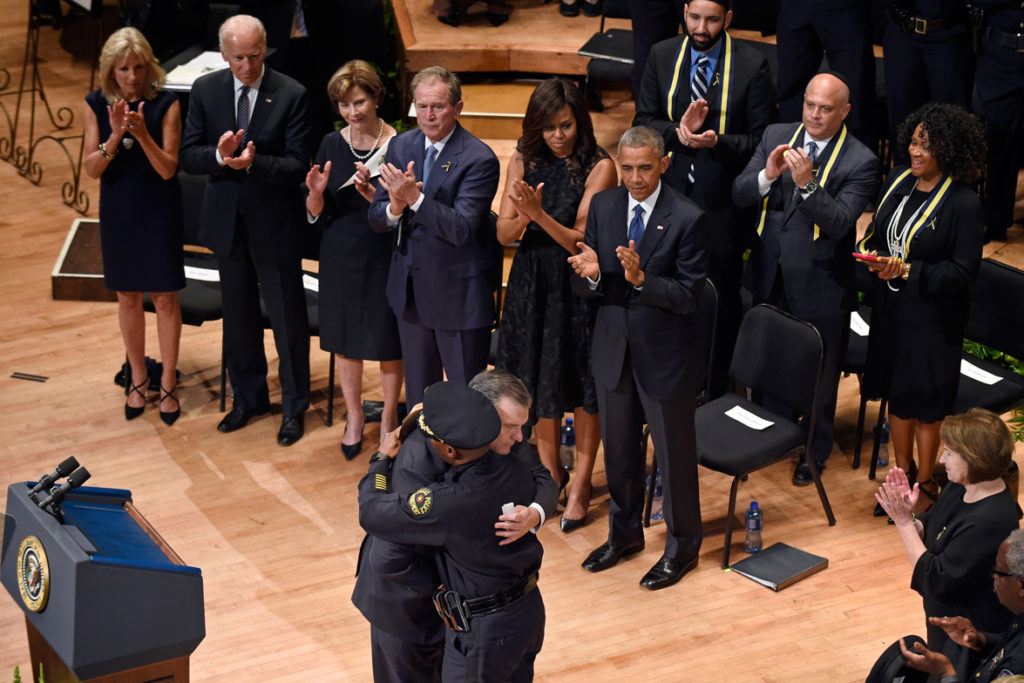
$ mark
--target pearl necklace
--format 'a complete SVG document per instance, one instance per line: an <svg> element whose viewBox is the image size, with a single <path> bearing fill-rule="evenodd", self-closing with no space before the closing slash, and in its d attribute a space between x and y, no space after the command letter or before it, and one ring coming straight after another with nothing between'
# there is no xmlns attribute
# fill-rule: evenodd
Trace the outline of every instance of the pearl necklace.
<svg viewBox="0 0 1024 683"><path fill-rule="evenodd" d="M343 139L345 139L353 156L360 161L364 161L370 157L379 144L384 132L384 121L380 120L380 128L376 139L370 150L364 155L360 155L353 146L351 140L351 130L349 127L349 137L347 138L342 134Z"/></svg>

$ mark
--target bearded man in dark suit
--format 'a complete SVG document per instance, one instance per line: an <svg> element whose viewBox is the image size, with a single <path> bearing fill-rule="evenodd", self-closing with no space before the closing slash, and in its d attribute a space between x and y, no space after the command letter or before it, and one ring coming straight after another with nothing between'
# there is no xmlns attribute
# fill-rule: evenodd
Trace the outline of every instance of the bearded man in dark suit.
<svg viewBox="0 0 1024 683"><path fill-rule="evenodd" d="M751 259L753 303L768 302L814 325L823 338L824 352L819 408L811 456L820 470L832 451L837 388L849 325L849 313L857 306L852 256L857 222L867 203L875 196L879 163L876 155L849 133L844 122L851 109L849 88L838 74L824 73L812 78L805 89L802 122L769 125L751 160L733 185L733 198L738 207L760 207L755 229L758 236ZM810 485L814 479L809 461L802 456L792 479L796 486Z"/></svg>
<svg viewBox="0 0 1024 683"><path fill-rule="evenodd" d="M302 200L299 189L309 166L310 146L305 88L290 78L264 66L267 33L259 20L247 15L235 15L220 27L221 53L231 68L202 76L193 84L180 157L182 169L189 173L209 175L199 227L203 241L218 257L224 309L224 353L234 398L233 408L217 426L222 433L244 428L251 418L270 411L260 303L261 294L269 316L279 357L279 376L282 393L282 423L277 442L287 447L303 436L305 411L309 404L309 333L301 266Z"/></svg>
<svg viewBox="0 0 1024 683"><path fill-rule="evenodd" d="M665 553L639 583L652 591L673 585L696 566L702 538L694 422L697 388L704 379L704 353L693 321L708 268L703 238L707 230L706 213L660 181L669 164L660 134L649 127L633 127L620 138L618 152L624 185L598 194L593 197L580 253L568 259L578 276L573 284L578 295L596 298L599 307L594 330L592 364L598 394L608 485L611 498L608 541L593 551L582 566L595 573L614 566L622 557L640 552L645 547L641 521L644 498L643 483L646 456L639 447L644 422L648 423L664 487L663 513L667 528Z"/></svg>
<svg viewBox="0 0 1024 683"><path fill-rule="evenodd" d="M752 235L752 209L741 210L732 205L731 181L742 171L774 114L774 90L767 60L747 42L732 39L727 30L732 18L729 0L691 0L683 10L687 34L657 43L650 52L637 102L636 124L649 126L661 133L673 158L663 180L711 215L711 229L708 237L709 277L714 283L720 300L710 397L718 397L728 389L728 370L742 311L740 293L744 254Z"/></svg>

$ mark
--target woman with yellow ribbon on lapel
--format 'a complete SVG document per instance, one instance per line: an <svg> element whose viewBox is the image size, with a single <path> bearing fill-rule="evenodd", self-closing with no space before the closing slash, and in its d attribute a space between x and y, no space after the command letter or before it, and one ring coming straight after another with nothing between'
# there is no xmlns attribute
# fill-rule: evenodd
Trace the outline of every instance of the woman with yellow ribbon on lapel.
<svg viewBox="0 0 1024 683"><path fill-rule="evenodd" d="M911 166L894 168L885 182L872 224L858 246L858 253L877 256L878 260L862 260L874 276L868 292L873 314L863 392L872 397L888 397L890 426L896 463L925 495L918 497L917 513L930 506L938 491L932 475L940 440L939 432L943 419L951 413L958 388L962 339L968 316L968 289L980 267L984 226L982 206L973 187L984 169L984 130L981 121L956 105L929 103L914 113L900 126L899 144L908 146ZM919 455L916 469L913 457L915 441ZM877 517L886 513L877 506Z"/></svg>

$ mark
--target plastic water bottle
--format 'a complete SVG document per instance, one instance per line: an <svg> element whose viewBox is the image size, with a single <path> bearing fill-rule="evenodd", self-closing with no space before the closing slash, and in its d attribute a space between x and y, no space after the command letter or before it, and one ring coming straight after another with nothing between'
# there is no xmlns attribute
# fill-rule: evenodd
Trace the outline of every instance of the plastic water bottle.
<svg viewBox="0 0 1024 683"><path fill-rule="evenodd" d="M746 513L746 536L744 544L744 550L748 553L756 553L762 549L762 528L763 514L755 500L750 506Z"/></svg>
<svg viewBox="0 0 1024 683"><path fill-rule="evenodd" d="M573 418L567 418L561 429L560 436L560 463L563 468L567 470L572 470L574 466L575 433L573 423Z"/></svg>

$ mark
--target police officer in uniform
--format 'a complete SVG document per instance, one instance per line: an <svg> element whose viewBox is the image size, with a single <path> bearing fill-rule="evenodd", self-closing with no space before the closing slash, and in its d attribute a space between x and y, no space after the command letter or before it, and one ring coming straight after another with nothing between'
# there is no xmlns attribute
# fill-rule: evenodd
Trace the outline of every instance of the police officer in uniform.
<svg viewBox="0 0 1024 683"><path fill-rule="evenodd" d="M883 41L885 58L883 62L885 79L889 137L893 144L895 166L909 165L907 149L895 144L898 128L910 114L929 101L953 104L969 109L974 58L972 50L966 0L893 0L889 5Z"/></svg>
<svg viewBox="0 0 1024 683"><path fill-rule="evenodd" d="M542 646L545 616L543 602L536 586L543 550L535 534L527 534L510 544L496 540L494 517L508 504L535 498L535 486L530 462L520 457L517 450L506 458L490 450L490 444L500 435L501 421L491 402L481 393L459 384L440 382L427 389L419 419L420 433L409 436L409 441L424 439L437 457L450 466L440 483L414 488L398 488L392 477L393 458L380 452L373 456L368 473L359 484L360 524L372 535L397 543L418 544L437 548L437 566L445 588L434 597L448 627L444 657L443 680L477 680L484 676L498 680L532 680L534 661ZM404 445L398 460L407 454Z"/></svg>
<svg viewBox="0 0 1024 683"><path fill-rule="evenodd" d="M973 5L984 12L980 38L980 47L975 76L975 93L976 111L986 123L988 154L985 195L983 199L987 239L1005 240L1007 227L1012 226L1018 173L1021 163L1024 144L1024 3L1020 0L973 0Z"/></svg>

